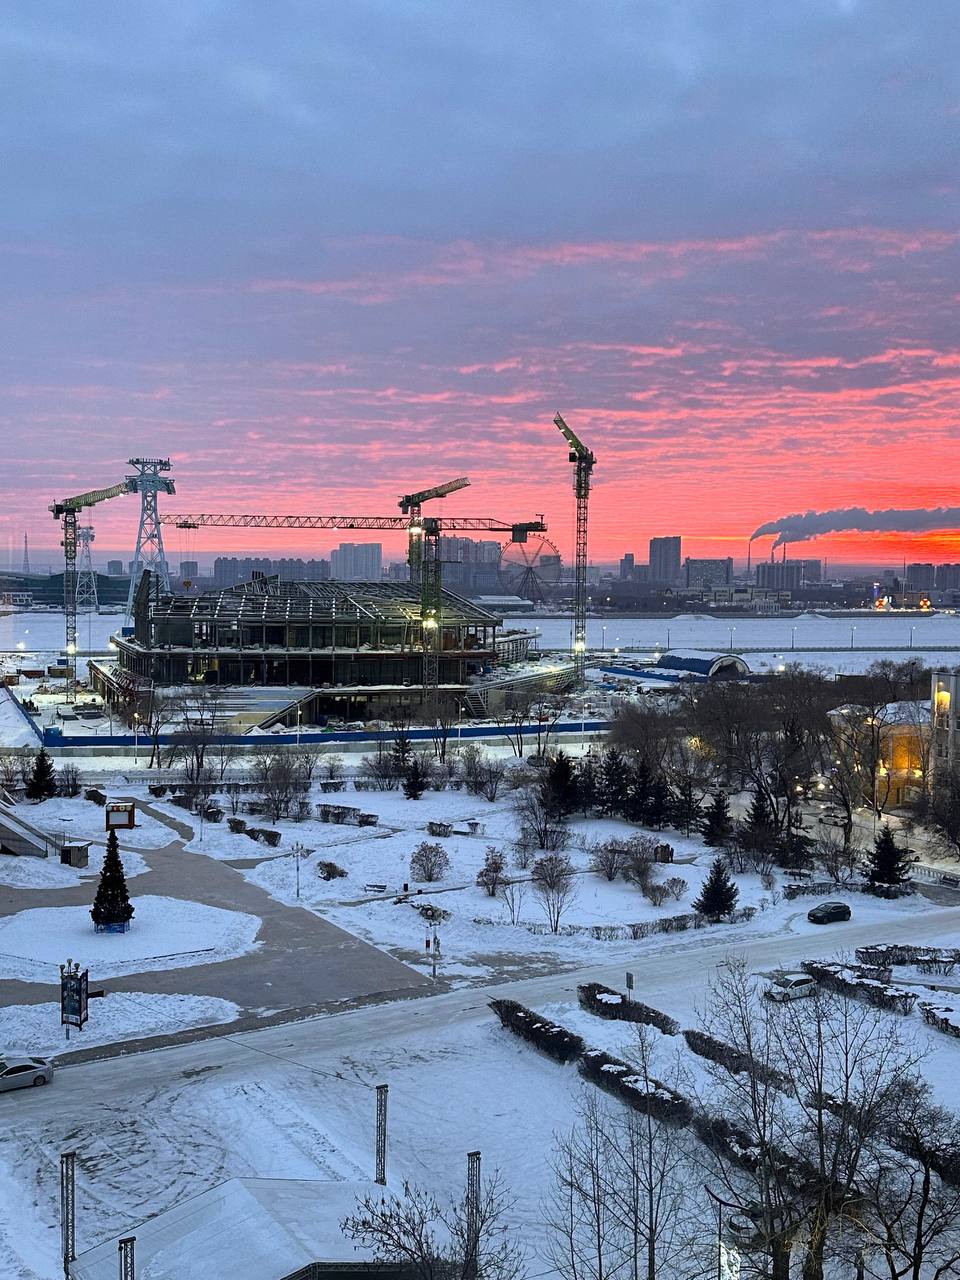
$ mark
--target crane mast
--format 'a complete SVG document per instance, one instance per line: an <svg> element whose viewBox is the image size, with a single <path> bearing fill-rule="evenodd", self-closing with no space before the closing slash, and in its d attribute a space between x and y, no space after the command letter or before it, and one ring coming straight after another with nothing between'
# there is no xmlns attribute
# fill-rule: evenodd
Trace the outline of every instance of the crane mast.
<svg viewBox="0 0 960 1280"><path fill-rule="evenodd" d="M553 420L569 446L568 460L575 464L574 485L576 501L575 578L574 601L573 655L577 685L581 687L584 681L586 653L588 510L592 471L596 461L595 454L584 445L558 412Z"/></svg>

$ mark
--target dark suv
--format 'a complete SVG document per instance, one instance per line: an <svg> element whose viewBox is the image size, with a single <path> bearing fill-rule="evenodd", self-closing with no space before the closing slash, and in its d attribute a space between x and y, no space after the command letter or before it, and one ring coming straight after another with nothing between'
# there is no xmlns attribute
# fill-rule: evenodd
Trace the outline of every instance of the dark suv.
<svg viewBox="0 0 960 1280"><path fill-rule="evenodd" d="M808 920L813 923L822 924L845 921L851 919L851 910L848 904L841 902L826 902L813 907L808 913Z"/></svg>

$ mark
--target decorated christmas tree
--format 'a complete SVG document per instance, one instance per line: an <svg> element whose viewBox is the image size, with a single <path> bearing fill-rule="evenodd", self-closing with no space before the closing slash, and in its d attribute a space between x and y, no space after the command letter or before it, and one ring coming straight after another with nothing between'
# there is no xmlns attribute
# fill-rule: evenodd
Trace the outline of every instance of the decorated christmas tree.
<svg viewBox="0 0 960 1280"><path fill-rule="evenodd" d="M108 835L106 850L91 916L95 925L99 928L128 925L134 913L134 908L130 901L120 854L116 832L111 830Z"/></svg>

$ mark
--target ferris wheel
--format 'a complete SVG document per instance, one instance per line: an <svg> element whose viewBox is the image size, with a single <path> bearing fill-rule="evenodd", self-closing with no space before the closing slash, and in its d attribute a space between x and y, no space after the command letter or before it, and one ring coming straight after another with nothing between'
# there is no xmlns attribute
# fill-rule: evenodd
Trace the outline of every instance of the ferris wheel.
<svg viewBox="0 0 960 1280"><path fill-rule="evenodd" d="M538 604L548 599L560 578L561 568L561 556L556 546L543 535L529 535L527 542L508 542L501 549L499 564L499 576L504 592Z"/></svg>

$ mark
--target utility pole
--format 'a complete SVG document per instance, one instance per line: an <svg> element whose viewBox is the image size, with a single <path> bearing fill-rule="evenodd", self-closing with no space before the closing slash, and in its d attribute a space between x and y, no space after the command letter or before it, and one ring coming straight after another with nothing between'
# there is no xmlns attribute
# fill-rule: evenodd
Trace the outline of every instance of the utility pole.
<svg viewBox="0 0 960 1280"><path fill-rule="evenodd" d="M467 1256L465 1263L464 1273L467 1280L473 1280L478 1274L481 1168L481 1151L473 1151L468 1153L466 1200Z"/></svg>
<svg viewBox="0 0 960 1280"><path fill-rule="evenodd" d="M70 1264L76 1259L75 1179L76 1153L71 1151L60 1154L60 1203L61 1225L61 1250L65 1280L69 1280Z"/></svg>
<svg viewBox="0 0 960 1280"><path fill-rule="evenodd" d="M376 1086L376 1166L375 1181L380 1185L386 1186L387 1117L388 1086L384 1084Z"/></svg>
<svg viewBox="0 0 960 1280"><path fill-rule="evenodd" d="M119 1280L135 1280L135 1236L120 1238L118 1243L119 1259Z"/></svg>

